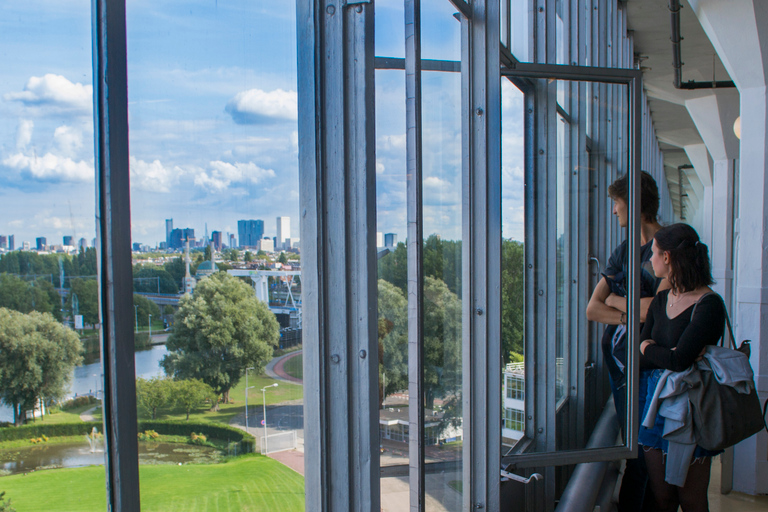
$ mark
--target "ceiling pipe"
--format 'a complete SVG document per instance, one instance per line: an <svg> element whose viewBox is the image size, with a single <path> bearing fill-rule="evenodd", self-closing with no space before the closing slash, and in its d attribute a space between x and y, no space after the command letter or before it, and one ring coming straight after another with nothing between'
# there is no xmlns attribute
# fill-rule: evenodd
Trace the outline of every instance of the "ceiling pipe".
<svg viewBox="0 0 768 512"><path fill-rule="evenodd" d="M691 90L700 89L731 88L735 87L734 81L722 81L698 82L691 80L683 83L682 74L682 67L684 63L681 60L681 43L682 39L680 28L680 0L669 0L669 8L671 15L671 39L673 51L674 85L676 89Z"/></svg>

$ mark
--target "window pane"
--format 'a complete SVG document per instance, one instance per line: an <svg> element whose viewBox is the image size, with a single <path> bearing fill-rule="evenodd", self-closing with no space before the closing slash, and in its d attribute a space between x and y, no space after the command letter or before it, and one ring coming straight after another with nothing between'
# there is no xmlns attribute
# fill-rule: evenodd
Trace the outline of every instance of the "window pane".
<svg viewBox="0 0 768 512"><path fill-rule="evenodd" d="M455 462L452 471L460 481L463 438L462 417L462 252L461 106L461 77L460 73L424 72L423 77L423 201L424 223L423 268L424 276L424 341L425 449L427 462ZM427 473L426 478L426 494L441 497L442 508L427 508L427 510L462 510L462 498L448 477Z"/></svg>
<svg viewBox="0 0 768 512"><path fill-rule="evenodd" d="M408 329L406 223L406 189L405 98L405 75L403 71L377 70L376 75L376 160L378 280L378 331L380 347L380 394L380 466L408 465L409 396L408 391ZM382 479L382 507L388 499L385 495L394 489L385 485Z"/></svg>
<svg viewBox="0 0 768 512"><path fill-rule="evenodd" d="M1 489L16 510L47 510L55 500L73 505L71 510L102 510L106 508L102 411L103 373L100 358L98 292L95 245L91 36L91 12L87 1L65 5L41 0L23 2L5 2L0 17L0 115L4 121L0 127L0 351L0 463Z"/></svg>
<svg viewBox="0 0 768 512"><path fill-rule="evenodd" d="M138 420L142 509L163 511L171 506L197 509L213 499L228 510L241 510L246 502L255 510L304 509L301 320L301 294L298 186L295 3L147 2L129 3L127 12L132 222L137 345L153 347L137 353ZM152 492L171 463L189 467L184 485L166 483L161 492Z"/></svg>
<svg viewBox="0 0 768 512"><path fill-rule="evenodd" d="M504 453L524 435L524 423L514 423L507 419L507 411L517 410L524 414L525 409L524 316L525 312L524 301L524 168L523 93L506 78L502 78L502 263L501 285L502 289L502 358L505 365L503 375L504 390L502 394L505 419L501 434Z"/></svg>

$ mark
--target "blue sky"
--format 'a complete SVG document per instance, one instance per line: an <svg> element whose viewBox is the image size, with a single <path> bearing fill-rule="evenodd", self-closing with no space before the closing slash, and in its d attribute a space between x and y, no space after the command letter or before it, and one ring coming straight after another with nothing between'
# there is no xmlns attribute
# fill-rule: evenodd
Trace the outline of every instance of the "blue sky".
<svg viewBox="0 0 768 512"><path fill-rule="evenodd" d="M291 236L298 239L298 135L297 131L295 1L199 0L127 0L132 222L133 241L154 245L165 238L165 218L174 218L174 227L192 227L200 237L207 221L208 229L236 233L236 220L247 218L265 219L267 235L274 235L277 215L292 218ZM93 239L95 231L94 204L90 0L5 0L0 5L0 115L5 122L0 124L0 235L15 234L17 246L45 235L50 243L60 243L64 234ZM446 238L461 238L460 125L460 82L458 74L430 73L424 76L424 166L425 234L439 233ZM405 155L404 78L402 72L380 71L376 74L378 231L397 233L400 241L405 238ZM423 0L423 57L459 60L459 27L447 0ZM404 56L402 0L378 0L376 7L377 56ZM522 184L505 188L505 236L522 237ZM522 105L514 91L506 90L504 112L516 112ZM521 164L505 165L505 184L521 180ZM517 142L509 138L505 156L519 162Z"/></svg>

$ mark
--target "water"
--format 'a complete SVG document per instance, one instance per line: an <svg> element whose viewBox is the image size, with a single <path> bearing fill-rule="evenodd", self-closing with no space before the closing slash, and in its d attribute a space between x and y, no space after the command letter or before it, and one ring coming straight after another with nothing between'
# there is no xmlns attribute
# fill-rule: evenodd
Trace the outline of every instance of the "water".
<svg viewBox="0 0 768 512"><path fill-rule="evenodd" d="M73 376L67 396L91 394L98 391L100 397L102 389L101 381L102 370L101 361L76 367L73 372ZM164 345L157 345L148 350L137 351L135 355L136 376L147 379L164 375L159 363L168 352ZM0 404L0 422L9 422L13 421L12 409Z"/></svg>
<svg viewBox="0 0 768 512"><path fill-rule="evenodd" d="M27 447L4 450L0 450L0 476L30 472L34 470L79 467L104 464L104 453L103 444L99 444L93 452L85 439L82 443L64 444L40 444ZM218 449L210 447L173 443L139 442L139 458L141 464L217 463L221 460L222 454Z"/></svg>

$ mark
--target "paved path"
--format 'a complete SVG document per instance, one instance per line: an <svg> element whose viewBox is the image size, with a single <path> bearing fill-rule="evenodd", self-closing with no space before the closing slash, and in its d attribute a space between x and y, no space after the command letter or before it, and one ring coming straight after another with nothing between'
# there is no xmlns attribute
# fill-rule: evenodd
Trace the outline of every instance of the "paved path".
<svg viewBox="0 0 768 512"><path fill-rule="evenodd" d="M298 379L287 374L284 369L284 366L287 361L302 354L301 350L297 351L291 352L282 356L277 357L271 360L267 365L265 369L265 373L272 378L289 382L301 384L303 383L303 379Z"/></svg>
<svg viewBox="0 0 768 512"><path fill-rule="evenodd" d="M80 416L81 421L87 422L96 420L92 413L100 407L100 405L97 405L81 413Z"/></svg>

